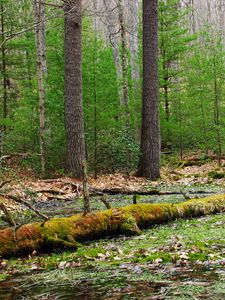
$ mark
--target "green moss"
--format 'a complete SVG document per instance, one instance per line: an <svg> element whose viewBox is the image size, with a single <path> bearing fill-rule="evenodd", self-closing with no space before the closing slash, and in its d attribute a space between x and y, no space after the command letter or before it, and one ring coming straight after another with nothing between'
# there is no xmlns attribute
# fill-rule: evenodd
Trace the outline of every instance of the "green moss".
<svg viewBox="0 0 225 300"><path fill-rule="evenodd" d="M210 171L208 174L208 176L214 179L221 179L225 177L225 172Z"/></svg>
<svg viewBox="0 0 225 300"><path fill-rule="evenodd" d="M79 251L76 252L76 256L81 258L94 257L92 258L98 257L98 253L105 254L106 250L102 247L89 248L87 247L83 247L77 250Z"/></svg>
<svg viewBox="0 0 225 300"><path fill-rule="evenodd" d="M55 237L57 238L51 237L50 236L46 238L45 242L48 250L54 250L54 251L58 250L69 249L73 250L77 250L78 244L79 243L73 242L74 243Z"/></svg>
<svg viewBox="0 0 225 300"><path fill-rule="evenodd" d="M124 222L121 224L120 229L124 234L133 235L141 234L141 230L138 228L136 220L132 215L127 215L125 218Z"/></svg>
<svg viewBox="0 0 225 300"><path fill-rule="evenodd" d="M188 256L190 261L206 261L208 259L208 255L204 253L196 252L198 253L189 253Z"/></svg>
<svg viewBox="0 0 225 300"><path fill-rule="evenodd" d="M3 281L7 280L10 276L9 274L0 274L0 282Z"/></svg>
<svg viewBox="0 0 225 300"><path fill-rule="evenodd" d="M153 253L149 255L145 256L140 255L136 255L136 257L132 258L132 262L135 263L145 263L149 262L153 263L157 262L158 259L160 259L162 263L165 263L172 262L173 259L171 254L170 253L160 252L156 252L158 253Z"/></svg>
<svg viewBox="0 0 225 300"><path fill-rule="evenodd" d="M161 252L157 252L159 253L154 253L148 256L147 259L148 261L153 262L157 260L158 259L162 259L162 261L163 263L172 262L172 255L169 253Z"/></svg>

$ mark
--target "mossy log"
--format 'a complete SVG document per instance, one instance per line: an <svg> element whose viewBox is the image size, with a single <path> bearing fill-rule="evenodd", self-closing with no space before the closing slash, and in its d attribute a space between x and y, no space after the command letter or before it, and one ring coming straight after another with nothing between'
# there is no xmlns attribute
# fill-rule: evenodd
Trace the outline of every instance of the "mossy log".
<svg viewBox="0 0 225 300"><path fill-rule="evenodd" d="M107 235L126 234L136 234L140 233L142 228L147 228L153 225L164 223L180 218L190 218L225 211L225 195L218 195L200 199L195 199L177 204L137 204L115 209L110 209L94 213L80 214L65 218L58 218L52 219L43 223L33 223L22 226L16 230L12 227L6 229L0 230L0 255L2 258L16 256L21 256L32 253L35 249L38 253L43 252L48 252L56 250L71 249L75 250L79 244L85 241L101 238Z"/></svg>

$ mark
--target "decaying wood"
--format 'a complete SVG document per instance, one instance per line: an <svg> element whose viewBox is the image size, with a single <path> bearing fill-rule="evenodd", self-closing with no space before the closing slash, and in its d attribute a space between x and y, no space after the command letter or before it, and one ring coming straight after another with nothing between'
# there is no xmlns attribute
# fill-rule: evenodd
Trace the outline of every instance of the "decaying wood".
<svg viewBox="0 0 225 300"><path fill-rule="evenodd" d="M64 186L70 185L72 188L73 189L74 189L79 196L81 193L82 187L82 183L78 184L80 183L75 183L70 181L66 181L62 179L56 178L58 179L45 179L41 180L41 182L48 183L57 183L55 184L59 183L63 185ZM49 193L51 190L53 189L49 189ZM37 190L40 192L41 192L41 190Z"/></svg>
<svg viewBox="0 0 225 300"><path fill-rule="evenodd" d="M4 198L9 199L17 203L23 204L24 205L29 208L29 209L33 211L39 216L45 220L49 220L49 217L41 213L36 209L28 202L16 196L7 194L0 193L0 196Z"/></svg>
<svg viewBox="0 0 225 300"><path fill-rule="evenodd" d="M0 230L0 256L3 258L13 256L20 256L32 253L35 249L36 253L68 249L74 250L78 247L78 243L103 237L107 235L126 234L139 234L142 228L147 228L157 224L165 223L180 218L185 218L196 217L225 211L225 193L224 195L212 196L202 199L195 199L177 204L137 204L115 209L111 209L94 213L79 214L66 218L58 218L52 219L43 223L33 223L21 226L15 231L13 227Z"/></svg>
<svg viewBox="0 0 225 300"><path fill-rule="evenodd" d="M68 193L61 190L47 189L42 189L44 190L37 189L39 190L31 191L32 194L47 193L55 195L65 195Z"/></svg>
<svg viewBox="0 0 225 300"><path fill-rule="evenodd" d="M182 195L187 194L181 191L169 191L151 190L147 191L135 190L127 190L118 188L108 189L98 189L90 188L90 195L93 196L108 194L111 195L154 195ZM188 194L212 194L212 192L208 191L198 190L200 191L189 191Z"/></svg>

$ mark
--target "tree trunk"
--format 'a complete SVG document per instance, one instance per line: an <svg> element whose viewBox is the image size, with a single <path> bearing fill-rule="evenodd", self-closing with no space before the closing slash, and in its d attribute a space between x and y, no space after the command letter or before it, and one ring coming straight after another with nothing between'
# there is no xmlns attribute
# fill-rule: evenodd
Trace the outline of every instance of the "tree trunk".
<svg viewBox="0 0 225 300"><path fill-rule="evenodd" d="M201 199L194 199L178 204L137 204L115 209L111 209L95 213L81 214L66 218L53 219L43 223L34 223L21 226L17 230L13 227L0 230L0 254L1 258L13 256L22 256L27 254L31 254L35 249L38 253L68 249L76 249L79 242L94 240L108 235L125 234L140 234L140 228L147 228L156 224L160 224L181 218L185 218L196 217L224 211L225 207L225 195L220 195Z"/></svg>
<svg viewBox="0 0 225 300"><path fill-rule="evenodd" d="M46 173L45 172L45 166L46 162L45 153L45 92L46 78L47 70L46 57L45 34L45 18L44 1L34 0L34 14L36 27L35 28L36 43L37 61L38 88L39 100L39 123L40 127L39 130L40 150L41 166L42 174Z"/></svg>
<svg viewBox="0 0 225 300"><path fill-rule="evenodd" d="M122 75L123 95L121 105L124 106L125 114L125 119L126 129L129 129L130 123L129 109L129 105L128 80L128 65L127 46L126 31L124 13L124 5L123 0L118 0L119 19L119 23L121 36L121 48L122 54L121 52L122 58Z"/></svg>
<svg viewBox="0 0 225 300"><path fill-rule="evenodd" d="M93 88L94 108L94 138L94 176L96 180L97 178L97 174L98 168L97 164L98 160L98 140L97 142L98 136L98 132L97 119L98 115L97 106L97 74L96 69L97 63L97 59L96 55L97 51L97 18L95 15L93 20L95 32L94 32L93 51L93 86L94 84ZM97 12L97 0L93 1L93 7L95 12Z"/></svg>
<svg viewBox="0 0 225 300"><path fill-rule="evenodd" d="M84 211L85 213L90 212L90 198L88 184L88 172L87 163L85 160L83 163L83 188L84 204Z"/></svg>
<svg viewBox="0 0 225 300"><path fill-rule="evenodd" d="M2 2L1 7L1 32L2 38L1 40L2 44L1 51L2 61L1 68L1 72L3 76L3 100L2 105L3 105L2 109L3 113L2 116L4 120L6 119L7 115L7 81L6 62L6 51L4 43L5 35L5 29L4 10L4 6ZM4 136L6 132L6 127L4 124L2 127L1 125L0 140L0 157L4 156L3 155L4 147Z"/></svg>
<svg viewBox="0 0 225 300"><path fill-rule="evenodd" d="M122 67L123 87L123 97L121 105L128 106L128 82L127 84L128 77L127 70L128 66L127 51L127 45L126 32L124 14L124 9L123 0L118 0L119 20L119 24L120 28L119 28L121 36L121 41L122 61Z"/></svg>
<svg viewBox="0 0 225 300"><path fill-rule="evenodd" d="M83 174L82 167L82 163L85 159L84 123L83 117L82 94L82 23L81 8L82 4L82 0L74 0L70 1L66 1L64 5L65 19L65 39L64 43L65 53L65 121L67 144L67 172L71 175L75 177L81 178Z"/></svg>
<svg viewBox="0 0 225 300"><path fill-rule="evenodd" d="M117 30L115 22L114 22L112 14L113 14L110 4L112 2L109 0L103 0L103 4L105 9L106 18L106 22L108 38L109 41L112 46L114 62L117 74L117 80L119 88L119 96L120 104L122 101L122 93L120 87L120 82L122 79L122 69L121 65L120 56L119 50L118 41L116 37L116 32Z"/></svg>
<svg viewBox="0 0 225 300"><path fill-rule="evenodd" d="M134 88L138 88L138 83L140 79L140 68L138 60L138 52L139 42L138 35L139 15L139 1L137 0L126 0L126 4L128 12L128 22L129 26L128 30L129 36L130 56L131 74L132 79L134 82Z"/></svg>
<svg viewBox="0 0 225 300"><path fill-rule="evenodd" d="M141 155L138 170L138 175L143 176L150 177L151 181L157 179L160 175L160 139L159 116L158 89L158 68L157 64L158 58L158 0L143 0L143 93L142 116L141 146Z"/></svg>
<svg viewBox="0 0 225 300"><path fill-rule="evenodd" d="M214 122L216 137L217 147L217 151L218 165L221 166L222 147L221 129L220 120L220 103L219 94L220 94L219 90L217 74L217 69L216 54L214 54L213 61L213 71L214 89ZM213 51L217 51L215 50L213 49Z"/></svg>
<svg viewBox="0 0 225 300"><path fill-rule="evenodd" d="M203 141L205 153L206 158L208 156L209 148L208 133L207 135L206 121L205 116L204 101L202 97L201 96L200 105L201 115L201 119L203 135ZM199 89L202 90L204 89L201 84Z"/></svg>

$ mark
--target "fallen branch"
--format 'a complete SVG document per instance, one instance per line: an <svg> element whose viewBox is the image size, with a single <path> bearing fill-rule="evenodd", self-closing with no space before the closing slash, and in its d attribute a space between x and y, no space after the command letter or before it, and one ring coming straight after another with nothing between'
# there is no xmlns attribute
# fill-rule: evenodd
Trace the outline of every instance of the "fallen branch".
<svg viewBox="0 0 225 300"><path fill-rule="evenodd" d="M106 195L102 195L100 199L104 204L105 205L107 209L111 209L112 208L110 203L111 202L107 201L107 196Z"/></svg>
<svg viewBox="0 0 225 300"><path fill-rule="evenodd" d="M11 182L11 180L9 180L2 182L0 185L0 190L2 188L7 184Z"/></svg>
<svg viewBox="0 0 225 300"><path fill-rule="evenodd" d="M65 181L62 179L44 179L42 180L41 181L41 182L48 183L58 183L62 184L66 186L67 185L71 185L72 188L75 189L75 190L79 196L81 193L81 191L80 191L82 184L74 183L69 181Z"/></svg>
<svg viewBox="0 0 225 300"><path fill-rule="evenodd" d="M34 250L39 252L45 252L68 249L76 249L80 242L101 238L107 235L126 234L139 234L141 228L147 228L156 224L160 224L181 218L197 217L201 216L225 211L225 195L219 195L201 199L190 200L179 204L137 204L115 209L111 209L95 213L79 214L66 218L52 219L44 223L33 223L22 226L15 231L12 227L0 230L0 256L3 258L13 256L19 256L32 253Z"/></svg>
<svg viewBox="0 0 225 300"><path fill-rule="evenodd" d="M14 158L15 157L20 157L25 158L29 156L40 156L40 154L36 153L12 153L14 154L5 155L0 157L0 161L1 161Z"/></svg>
<svg viewBox="0 0 225 300"><path fill-rule="evenodd" d="M42 218L47 221L48 219L49 221L49 217L41 213L36 209L29 203L27 201L23 200L20 198L13 195L4 194L0 193L0 195L1 197L9 199L17 203L23 204L24 205L29 208L29 209L33 211Z"/></svg>
<svg viewBox="0 0 225 300"><path fill-rule="evenodd" d="M46 189L42 189L44 190L40 190L30 191L30 194L34 194L45 193L56 195L65 195L68 193L60 190Z"/></svg>
<svg viewBox="0 0 225 300"><path fill-rule="evenodd" d="M161 191L157 190L141 191L135 190L137 191L126 190L118 188L110 189L100 189L90 188L90 195L93 196L97 196L106 194L113 195L184 195L184 192L180 191ZM200 191L192 191L186 192L189 194L213 194L212 192L208 191L198 190Z"/></svg>
<svg viewBox="0 0 225 300"><path fill-rule="evenodd" d="M0 201L0 209L3 211L4 215L5 218L4 219L2 215L2 219L9 224L9 226L16 226L16 224L11 215L6 207L3 202Z"/></svg>

